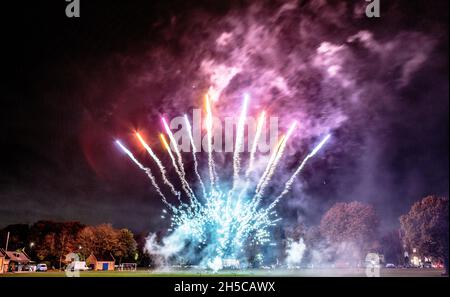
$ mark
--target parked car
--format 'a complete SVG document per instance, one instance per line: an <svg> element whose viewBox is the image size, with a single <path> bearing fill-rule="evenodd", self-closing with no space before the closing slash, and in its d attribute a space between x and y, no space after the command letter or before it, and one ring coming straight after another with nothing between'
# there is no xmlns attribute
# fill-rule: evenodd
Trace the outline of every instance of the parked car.
<svg viewBox="0 0 450 297"><path fill-rule="evenodd" d="M424 262L422 265L422 268L433 268L432 263L430 261L426 261L428 262Z"/></svg>
<svg viewBox="0 0 450 297"><path fill-rule="evenodd" d="M388 263L384 266L387 268L396 268L396 265L392 263Z"/></svg>
<svg viewBox="0 0 450 297"><path fill-rule="evenodd" d="M36 271L42 272L46 272L48 269L46 264L42 263L38 264L36 267Z"/></svg>

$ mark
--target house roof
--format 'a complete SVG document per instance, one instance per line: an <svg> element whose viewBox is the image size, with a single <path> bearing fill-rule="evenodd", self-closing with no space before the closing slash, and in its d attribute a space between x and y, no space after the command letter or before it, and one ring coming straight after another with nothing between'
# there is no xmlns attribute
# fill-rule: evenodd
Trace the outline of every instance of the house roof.
<svg viewBox="0 0 450 297"><path fill-rule="evenodd" d="M24 252L10 251L6 251L3 249L1 249L1 253L4 254L6 259L20 263L25 263L30 262L30 258Z"/></svg>

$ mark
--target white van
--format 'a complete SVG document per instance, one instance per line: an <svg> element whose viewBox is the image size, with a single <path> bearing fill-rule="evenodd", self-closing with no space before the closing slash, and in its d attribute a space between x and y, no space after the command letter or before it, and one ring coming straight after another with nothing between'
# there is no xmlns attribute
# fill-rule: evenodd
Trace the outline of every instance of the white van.
<svg viewBox="0 0 450 297"><path fill-rule="evenodd" d="M85 261L72 261L66 268L66 270L73 271L85 271L89 269L87 266Z"/></svg>

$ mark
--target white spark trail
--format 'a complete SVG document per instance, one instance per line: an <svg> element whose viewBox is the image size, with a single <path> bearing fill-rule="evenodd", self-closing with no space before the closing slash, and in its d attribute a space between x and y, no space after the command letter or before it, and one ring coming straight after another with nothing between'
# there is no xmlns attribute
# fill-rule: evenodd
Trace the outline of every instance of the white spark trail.
<svg viewBox="0 0 450 297"><path fill-rule="evenodd" d="M282 140L278 150L277 151L275 155L275 158L270 166L268 171L261 184L258 191L257 190L257 195L259 198L263 196L265 188L266 188L270 181L278 165L278 164L282 157L285 149L286 147L287 142L292 134L297 124L297 122L293 122L284 138Z"/></svg>
<svg viewBox="0 0 450 297"><path fill-rule="evenodd" d="M328 134L303 160L298 167L291 177L286 183L284 189L278 197L273 201L269 207L269 209L273 208L283 196L287 194L291 188L294 181L297 176L302 170L306 164L308 160L315 156L319 150L323 147L330 138L332 134Z"/></svg>
<svg viewBox="0 0 450 297"><path fill-rule="evenodd" d="M184 117L188 132L192 148L193 151L192 152L194 164L194 170L197 177L201 186L203 194L204 199L205 198L207 197L206 193L206 189L198 169L198 164L196 156L197 150L194 141L192 132L192 128L190 124L189 120L186 114L185 113Z"/></svg>
<svg viewBox="0 0 450 297"><path fill-rule="evenodd" d="M253 144L251 149L248 167L245 174L246 178L248 178L250 173L252 172L255 158L256 151L257 149L264 125L265 119L265 112L263 111L260 115L258 119L257 127Z"/></svg>
<svg viewBox="0 0 450 297"><path fill-rule="evenodd" d="M116 142L119 146L129 157L138 167L146 173L155 189L156 189L157 193L161 196L162 200L169 208L174 209L174 208L171 204L167 202L167 200L165 196L162 192L156 181L156 180L152 173L150 169L142 165L126 147L118 140L116 140Z"/></svg>
<svg viewBox="0 0 450 297"><path fill-rule="evenodd" d="M163 143L163 144L167 151L169 155L172 162L172 164L177 174L180 179L182 186L183 189L188 196L190 198L194 201L196 200L195 196L192 195L192 191L193 192L183 174L179 168L178 164L177 164L175 156L174 156L170 147L166 139L163 134L160 134L160 137Z"/></svg>
<svg viewBox="0 0 450 297"><path fill-rule="evenodd" d="M247 192L248 188L250 185L250 180L249 178L250 174L253 170L254 163L256 152L260 139L264 125L265 119L265 111L263 111L258 118L257 127L254 140L253 141L249 159L249 161L247 169L245 173L245 179L246 177L245 185L241 191L239 195L237 206L237 208L240 207L240 202L242 198L243 195Z"/></svg>
<svg viewBox="0 0 450 297"><path fill-rule="evenodd" d="M235 149L233 157L233 167L234 171L233 176L233 187L232 191L237 185L239 179L240 165L240 154L243 143L244 136L245 132L245 125L247 110L249 99L249 94L244 94L244 100L241 111L236 131L236 136Z"/></svg>
<svg viewBox="0 0 450 297"><path fill-rule="evenodd" d="M212 136L213 120L211 106L210 99L208 95L206 95L205 98L206 120L207 137L208 153L208 164L210 179L211 191L214 191L215 187L215 183L217 182L217 174L215 170L215 165L213 157L212 148Z"/></svg>
<svg viewBox="0 0 450 297"><path fill-rule="evenodd" d="M173 145L179 166L179 170L181 174L183 181L188 189L190 193L190 196L195 200L196 200L195 193L194 193L186 179L186 175L182 158L181 154L179 150L178 145L170 128L165 118L162 118L163 124L167 134L169 137L170 141ZM169 145L169 149L170 151L170 147Z"/></svg>
<svg viewBox="0 0 450 297"><path fill-rule="evenodd" d="M170 143L172 143L175 153L177 157L177 161L179 166L180 171L182 172L183 176L185 176L185 173L184 166L181 154L179 150L178 145L170 128L165 118L162 118L162 121L165 129L170 141Z"/></svg>
<svg viewBox="0 0 450 297"><path fill-rule="evenodd" d="M144 140L141 135L137 132L136 131L136 135L139 140L151 157L155 162L160 170L161 175L164 183L168 186L173 194L179 198L180 194L180 192L176 191L175 187L174 186L169 180L166 174L167 173L164 166L161 161L146 142Z"/></svg>
<svg viewBox="0 0 450 297"><path fill-rule="evenodd" d="M275 147L274 151L273 151L269 160L266 166L266 168L258 183L256 187L255 193L258 193L260 189L260 188L264 182L266 177L269 172L271 167L272 167L274 160L275 162L276 157L281 145L285 138L285 135L282 135Z"/></svg>

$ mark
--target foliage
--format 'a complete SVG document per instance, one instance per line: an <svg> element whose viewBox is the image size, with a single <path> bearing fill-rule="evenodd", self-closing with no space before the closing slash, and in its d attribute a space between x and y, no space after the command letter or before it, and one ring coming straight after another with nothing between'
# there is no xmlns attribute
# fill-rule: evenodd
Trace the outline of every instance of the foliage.
<svg viewBox="0 0 450 297"><path fill-rule="evenodd" d="M417 253L422 256L433 257L443 260L448 270L449 246L449 203L448 198L432 196L428 196L413 204L408 214L406 214L400 217L401 228L403 235L403 241L410 249L415 248Z"/></svg>
<svg viewBox="0 0 450 297"><path fill-rule="evenodd" d="M374 249L376 245L376 240L378 233L379 220L375 210L371 205L354 201L356 202L344 203L337 203L324 214L319 227L321 233L329 243L339 245L350 245L354 248L358 248L361 252L365 253Z"/></svg>
<svg viewBox="0 0 450 297"><path fill-rule="evenodd" d="M133 259L136 252L137 244L133 236L133 233L127 229L114 229L109 223L96 226L88 226L79 232L77 239L77 241L81 247L80 251L85 258L92 254L99 258L110 258L110 254L118 258L120 263L124 259Z"/></svg>
<svg viewBox="0 0 450 297"><path fill-rule="evenodd" d="M81 254L82 258L88 257L91 253L100 258L115 256L120 262L123 260L134 262L136 254L137 245L132 232L127 229L114 229L111 225L105 224L94 226L85 226L77 222L66 222L38 221L30 226L26 224L22 224L10 225L0 231L2 238L2 246L5 246L6 235L9 230L10 234L9 245L8 250L24 250L31 258L41 262L48 262L50 267L62 267L66 254L73 252Z"/></svg>

